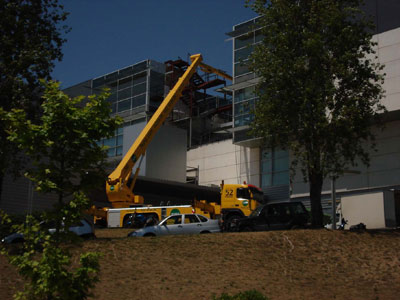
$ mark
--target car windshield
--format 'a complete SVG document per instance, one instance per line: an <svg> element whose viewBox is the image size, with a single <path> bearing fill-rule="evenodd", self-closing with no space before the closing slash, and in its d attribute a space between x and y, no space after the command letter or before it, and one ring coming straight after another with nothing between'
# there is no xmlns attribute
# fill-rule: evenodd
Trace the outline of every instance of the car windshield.
<svg viewBox="0 0 400 300"><path fill-rule="evenodd" d="M258 216L263 208L263 206L258 206L250 215L250 217L253 217Z"/></svg>

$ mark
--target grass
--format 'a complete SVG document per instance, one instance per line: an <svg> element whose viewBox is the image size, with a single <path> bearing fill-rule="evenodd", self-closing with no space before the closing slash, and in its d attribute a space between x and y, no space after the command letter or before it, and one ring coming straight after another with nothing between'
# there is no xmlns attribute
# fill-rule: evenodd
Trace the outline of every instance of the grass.
<svg viewBox="0 0 400 300"><path fill-rule="evenodd" d="M213 295L219 298L222 294L233 295L250 290L256 290L269 299L397 299L400 292L400 254L398 250L400 239L400 232L377 232L369 231L361 233L321 230L300 230L271 232L215 234L191 236L174 236L143 238L125 238L130 230L120 229L103 229L96 232L98 239L85 242L74 250L77 254L81 251L98 251L103 253L101 265L101 281L94 291L96 299L212 299ZM13 287L20 288L22 281L4 257L0 257L0 299L12 299Z"/></svg>

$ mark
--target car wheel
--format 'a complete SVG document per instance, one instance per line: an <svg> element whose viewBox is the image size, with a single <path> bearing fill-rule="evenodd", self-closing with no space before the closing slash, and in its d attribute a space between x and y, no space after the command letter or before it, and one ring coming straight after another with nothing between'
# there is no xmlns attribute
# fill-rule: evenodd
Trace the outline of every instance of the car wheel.
<svg viewBox="0 0 400 300"><path fill-rule="evenodd" d="M92 240L96 238L95 234L93 233L89 233L91 234L86 234L81 236L83 239L88 240Z"/></svg>
<svg viewBox="0 0 400 300"><path fill-rule="evenodd" d="M152 237L157 236L155 234L151 233L147 233L143 236L146 237Z"/></svg>
<svg viewBox="0 0 400 300"><path fill-rule="evenodd" d="M246 226L241 229L239 230L242 232L250 232L254 230L249 226Z"/></svg>

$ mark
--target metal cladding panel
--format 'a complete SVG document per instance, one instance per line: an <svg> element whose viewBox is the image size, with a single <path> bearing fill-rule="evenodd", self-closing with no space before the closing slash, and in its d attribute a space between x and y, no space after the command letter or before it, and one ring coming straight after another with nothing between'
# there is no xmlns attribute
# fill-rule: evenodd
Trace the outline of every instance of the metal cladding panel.
<svg viewBox="0 0 400 300"><path fill-rule="evenodd" d="M263 189L264 194L267 199L268 202L288 201L290 197L289 194L289 185L282 185L280 186L276 186L264 188Z"/></svg>
<svg viewBox="0 0 400 300"><path fill-rule="evenodd" d="M120 227L120 211L108 211L108 227Z"/></svg>

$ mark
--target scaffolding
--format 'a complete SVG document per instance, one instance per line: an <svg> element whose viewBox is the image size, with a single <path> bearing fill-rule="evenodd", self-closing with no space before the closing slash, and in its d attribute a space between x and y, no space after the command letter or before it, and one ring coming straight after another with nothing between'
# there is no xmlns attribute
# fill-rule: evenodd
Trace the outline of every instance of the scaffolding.
<svg viewBox="0 0 400 300"><path fill-rule="evenodd" d="M188 149L202 145L231 138L232 134L230 130L232 127L232 93L222 88L226 86L226 80L215 74L203 73L198 70L191 79L189 84L185 89L182 96L169 117L168 121L181 128L187 130ZM189 63L180 58L176 60L170 60L165 62L166 69L165 78L166 93L172 88L188 67ZM210 94L209 89L215 89Z"/></svg>

